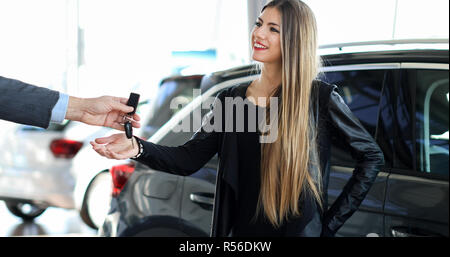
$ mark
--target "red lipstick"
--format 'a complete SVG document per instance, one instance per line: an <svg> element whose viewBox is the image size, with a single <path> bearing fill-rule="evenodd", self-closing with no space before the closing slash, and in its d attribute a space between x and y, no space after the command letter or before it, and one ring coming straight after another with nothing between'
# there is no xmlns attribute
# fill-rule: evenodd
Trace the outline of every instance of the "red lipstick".
<svg viewBox="0 0 450 257"><path fill-rule="evenodd" d="M261 48L254 45L256 44L253 45L253 49L257 51L263 50L267 50L268 49L267 46L266 46L258 41L255 42L255 43L260 45L264 47L265 48Z"/></svg>

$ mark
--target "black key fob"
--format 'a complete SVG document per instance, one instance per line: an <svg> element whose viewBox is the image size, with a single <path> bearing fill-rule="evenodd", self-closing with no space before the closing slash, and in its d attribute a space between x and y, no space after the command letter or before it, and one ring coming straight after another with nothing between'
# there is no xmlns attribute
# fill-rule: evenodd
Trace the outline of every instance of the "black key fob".
<svg viewBox="0 0 450 257"><path fill-rule="evenodd" d="M135 114L139 101L140 95L135 93L131 93L126 105L133 107L134 109L133 111L126 114L131 116L131 115Z"/></svg>
<svg viewBox="0 0 450 257"><path fill-rule="evenodd" d="M131 122L127 121L126 123L125 121L124 127L126 136L128 139L132 138L133 134L132 136L132 126Z"/></svg>
<svg viewBox="0 0 450 257"><path fill-rule="evenodd" d="M135 93L131 93L129 98L127 102L127 105L132 107L135 109L131 112L126 114L128 115L127 116L131 118L133 114L135 114L139 100L140 95ZM133 135L132 130L132 125L130 121L128 120L126 120L124 124L124 128L126 136L128 139L132 138Z"/></svg>

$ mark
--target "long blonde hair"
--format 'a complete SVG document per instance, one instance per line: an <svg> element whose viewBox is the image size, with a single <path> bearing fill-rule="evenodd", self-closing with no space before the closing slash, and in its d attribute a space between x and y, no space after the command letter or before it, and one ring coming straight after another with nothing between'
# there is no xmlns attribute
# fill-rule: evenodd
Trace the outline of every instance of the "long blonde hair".
<svg viewBox="0 0 450 257"><path fill-rule="evenodd" d="M270 222L277 227L291 216L300 216L302 212L299 205L301 196L311 196L322 208L322 184L319 169L319 159L316 144L316 123L312 117L310 98L313 81L319 73L320 60L317 54L317 29L314 14L308 6L299 0L274 0L267 4L262 10L266 8L277 8L282 15L281 28L282 78L281 86L271 95L280 97L278 112L278 138L274 143L261 143L261 187L258 204L257 214L262 210Z"/></svg>

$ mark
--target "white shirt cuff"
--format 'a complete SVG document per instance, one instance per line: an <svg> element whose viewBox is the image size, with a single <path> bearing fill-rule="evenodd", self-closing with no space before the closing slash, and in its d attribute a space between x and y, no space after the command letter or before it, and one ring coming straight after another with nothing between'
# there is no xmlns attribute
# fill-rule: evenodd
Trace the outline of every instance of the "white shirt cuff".
<svg viewBox="0 0 450 257"><path fill-rule="evenodd" d="M51 120L50 121L54 123L61 123L64 121L68 105L69 97L68 95L60 92L59 94L59 98L57 102L52 110Z"/></svg>

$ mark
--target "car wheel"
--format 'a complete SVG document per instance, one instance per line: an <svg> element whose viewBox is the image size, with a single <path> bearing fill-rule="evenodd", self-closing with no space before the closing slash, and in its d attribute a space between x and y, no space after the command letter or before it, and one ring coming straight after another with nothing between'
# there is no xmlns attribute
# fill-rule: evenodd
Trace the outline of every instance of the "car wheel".
<svg viewBox="0 0 450 257"><path fill-rule="evenodd" d="M118 236L122 237L208 237L209 235L189 222L174 217L168 216L153 216L148 218L144 221L126 229Z"/></svg>
<svg viewBox="0 0 450 257"><path fill-rule="evenodd" d="M98 229L102 225L110 207L111 197L112 183L112 179L110 173L105 171L96 175L89 185L86 191L80 213L82 220L90 227L94 229Z"/></svg>
<svg viewBox="0 0 450 257"><path fill-rule="evenodd" d="M5 201L6 205L9 211L16 216L21 218L25 221L31 221L43 213L46 209L36 205L28 203L12 201Z"/></svg>

